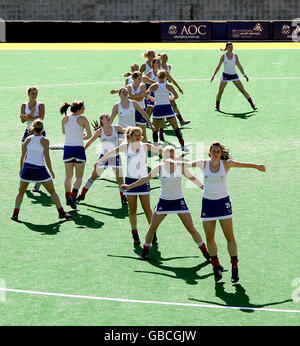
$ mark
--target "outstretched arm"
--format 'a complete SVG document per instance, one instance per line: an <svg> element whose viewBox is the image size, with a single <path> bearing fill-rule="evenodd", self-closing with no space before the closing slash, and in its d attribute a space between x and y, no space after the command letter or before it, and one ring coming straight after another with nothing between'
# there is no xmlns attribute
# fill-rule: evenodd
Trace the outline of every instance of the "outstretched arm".
<svg viewBox="0 0 300 346"><path fill-rule="evenodd" d="M85 145L85 150L94 142L95 142L96 139L99 138L100 134L100 129L98 129Z"/></svg>
<svg viewBox="0 0 300 346"><path fill-rule="evenodd" d="M248 83L249 79L247 75L246 75L242 66L240 63L239 59L237 55L235 55L236 59L236 64L241 72L243 74L247 81Z"/></svg>
<svg viewBox="0 0 300 346"><path fill-rule="evenodd" d="M124 144L120 144L118 147L114 148L106 153L103 157L96 162L96 166L97 165L104 162L105 161L109 158L117 154L122 151L124 151L127 145L127 143L122 143Z"/></svg>
<svg viewBox="0 0 300 346"><path fill-rule="evenodd" d="M183 166L182 168L182 172L184 175L186 177L194 183L194 184L202 189L204 188L204 187L203 183L190 172L187 168Z"/></svg>
<svg viewBox="0 0 300 346"><path fill-rule="evenodd" d="M149 172L148 176L142 178L136 181L136 182L129 185L125 184L122 184L121 187L122 188L125 190L129 190L142 185L146 183L156 176L159 172L159 167L160 167L159 165L157 166Z"/></svg>
<svg viewBox="0 0 300 346"><path fill-rule="evenodd" d="M266 169L265 165L261 164L257 164L245 162L233 161L234 160L229 160L224 162L225 166L225 167L227 170L227 171L232 167L249 168L254 168L265 173Z"/></svg>
<svg viewBox="0 0 300 346"><path fill-rule="evenodd" d="M210 82L212 82L215 76L219 70L221 66L224 61L224 56L222 55L218 64L216 68L212 77L211 78Z"/></svg>

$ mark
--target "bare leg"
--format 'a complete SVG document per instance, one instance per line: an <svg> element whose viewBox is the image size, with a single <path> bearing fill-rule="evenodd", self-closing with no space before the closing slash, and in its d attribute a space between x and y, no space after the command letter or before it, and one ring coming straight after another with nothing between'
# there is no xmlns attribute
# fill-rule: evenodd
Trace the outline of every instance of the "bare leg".
<svg viewBox="0 0 300 346"><path fill-rule="evenodd" d="M228 252L231 257L233 256L237 256L237 246L234 235L233 230L232 218L228 218L230 219L220 220L219 220L222 229L227 242L227 246Z"/></svg>
<svg viewBox="0 0 300 346"><path fill-rule="evenodd" d="M217 255L217 245L214 238L215 238L216 221L203 221L203 226L205 233L206 237L206 241L208 249L208 251L211 257L212 257Z"/></svg>
<svg viewBox="0 0 300 346"><path fill-rule="evenodd" d="M150 204L150 195L140 195L139 198L143 209L148 222L149 225L151 222L152 214L152 210Z"/></svg>

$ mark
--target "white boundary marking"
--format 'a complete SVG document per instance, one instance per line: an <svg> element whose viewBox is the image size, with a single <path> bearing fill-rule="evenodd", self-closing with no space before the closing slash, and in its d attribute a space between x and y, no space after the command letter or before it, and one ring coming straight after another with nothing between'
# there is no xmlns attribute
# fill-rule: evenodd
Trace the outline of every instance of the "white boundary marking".
<svg viewBox="0 0 300 346"><path fill-rule="evenodd" d="M75 86L96 85L108 85L123 84L124 80L122 81L100 81L82 82L74 83L52 84L32 84L30 85L35 85L37 87L62 87ZM253 80L299 80L300 76L293 76L289 77L251 77L248 79ZM179 82L191 82L210 81L210 78L200 78L196 79L178 79ZM30 86L28 85L24 85L22 86L0 86L0 90L24 88L28 88ZM218 81L217 77L215 80Z"/></svg>
<svg viewBox="0 0 300 346"><path fill-rule="evenodd" d="M240 310L264 311L273 312L298 313L300 313L300 310L275 309L269 308L247 307L228 306L218 305L197 304L187 303L180 303L170 302L156 301L138 300L117 298L99 297L95 296L77 295L70 294L56 293L36 291L15 289L4 288L0 288L0 291L4 291L8 292L28 294L35 295L41 295L50 296L71 298L80 299L85 299L103 301L109 301L127 303L150 304L176 306L194 307L203 308L225 309Z"/></svg>

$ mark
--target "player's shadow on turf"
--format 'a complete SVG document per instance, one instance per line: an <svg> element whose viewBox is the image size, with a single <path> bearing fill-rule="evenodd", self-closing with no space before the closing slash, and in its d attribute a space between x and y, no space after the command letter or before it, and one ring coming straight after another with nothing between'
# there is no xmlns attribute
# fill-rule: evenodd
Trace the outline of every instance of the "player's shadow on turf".
<svg viewBox="0 0 300 346"><path fill-rule="evenodd" d="M32 223L19 220L18 222L24 224L26 227L35 232L41 233L44 235L54 235L60 232L60 230L59 230L62 223L66 222L68 220L62 220L55 223L44 225L38 224L34 224Z"/></svg>
<svg viewBox="0 0 300 346"><path fill-rule="evenodd" d="M79 226L79 227L76 228L84 228L101 229L104 224L103 222L96 220L92 217L87 215L83 215L74 210L73 210L68 213L71 215L72 215L72 219L75 224Z"/></svg>
<svg viewBox="0 0 300 346"><path fill-rule="evenodd" d="M179 279L184 280L187 284L191 285L195 285L198 283L197 280L202 280L207 278L213 275L213 273L202 275L198 275L198 271L207 266L209 263L203 262L192 267L177 267L167 266L162 263L175 259L188 258L200 258L197 256L180 257L166 258L162 257L161 253L158 249L158 244L154 244L151 248L147 262L154 267L158 269L173 273L173 275L165 273L148 271L142 271L136 270L136 272L150 274L159 275L175 279Z"/></svg>
<svg viewBox="0 0 300 346"><path fill-rule="evenodd" d="M128 207L126 206L122 206L122 207L117 209L101 207L85 203L80 203L80 205L86 206L94 209L87 209L90 211L108 216L112 216L112 217L120 219L124 219L129 215L128 212ZM140 215L144 213L139 213L136 215Z"/></svg>
<svg viewBox="0 0 300 346"><path fill-rule="evenodd" d="M226 303L222 304L215 302L204 300L189 298L189 300L200 302L209 303L214 305L223 306L241 307L239 311L250 313L256 312L252 308L263 308L267 306L271 306L293 301L292 299L288 299L276 302L272 302L263 304L254 304L250 302L250 299L246 292L245 288L239 284L235 284L232 286L236 288L234 293L225 292L224 283L215 283L215 295Z"/></svg>
<svg viewBox="0 0 300 346"><path fill-rule="evenodd" d="M41 205L46 207L53 206L54 203L49 195L42 191L40 191L39 190L38 195L34 194L29 190L27 190L26 193L27 197L31 199L33 199L33 201L30 201L34 204L41 204Z"/></svg>
<svg viewBox="0 0 300 346"><path fill-rule="evenodd" d="M242 113L237 113L225 112L220 110L220 111L217 112L222 114L218 114L220 115L223 114L223 116L227 116L228 118L228 116L236 118L244 119L248 119L249 117L254 116L256 112L255 111L251 111Z"/></svg>

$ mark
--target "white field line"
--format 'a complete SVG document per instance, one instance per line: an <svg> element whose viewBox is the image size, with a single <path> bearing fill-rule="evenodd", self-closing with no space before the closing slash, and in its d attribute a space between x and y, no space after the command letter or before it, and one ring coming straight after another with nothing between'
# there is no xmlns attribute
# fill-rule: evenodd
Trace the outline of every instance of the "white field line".
<svg viewBox="0 0 300 346"><path fill-rule="evenodd" d="M275 309L269 308L247 307L228 306L218 305L197 304L187 303L180 303L170 302L156 301L138 300L115 298L100 297L94 296L78 295L58 293L45 292L26 290L14 289L4 288L0 288L0 291L28 294L31 295L40 295L60 297L68 298L83 299L103 301L109 301L126 303L149 304L175 306L193 307L202 308L226 309L237 310L265 311L272 312L298 313L300 313L300 310Z"/></svg>
<svg viewBox="0 0 300 346"><path fill-rule="evenodd" d="M37 87L65 87L74 86L95 85L115 85L124 84L124 80L122 81L102 81L80 82L71 83L53 84L34 84L19 86L0 86L0 90L24 88L28 88L29 86L34 85ZM248 79L253 80L299 80L300 76L296 76L292 77L251 77ZM199 78L197 79L179 79L176 81L181 82L193 82L210 81L210 78ZM214 81L218 81L217 77Z"/></svg>

